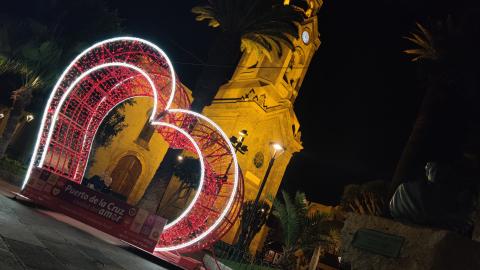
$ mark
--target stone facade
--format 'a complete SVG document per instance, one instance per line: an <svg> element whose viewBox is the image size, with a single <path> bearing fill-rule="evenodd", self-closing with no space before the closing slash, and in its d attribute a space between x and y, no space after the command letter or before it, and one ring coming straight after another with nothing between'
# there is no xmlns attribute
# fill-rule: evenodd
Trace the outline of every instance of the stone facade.
<svg viewBox="0 0 480 270"><path fill-rule="evenodd" d="M448 231L409 225L404 224L388 219L372 216L352 214L346 220L342 232L342 262L351 264L351 270L393 270L402 269L417 270L480 269L480 243L454 233ZM390 258L353 247L351 243L356 232L360 229L371 229L385 233L404 237L405 239L398 258Z"/></svg>
<svg viewBox="0 0 480 270"><path fill-rule="evenodd" d="M140 173L137 179L133 179L135 182L131 191L127 198L129 203L135 205L142 197L147 187L155 173L166 152L168 149L168 145L164 140L161 135L155 132L147 144L141 143L137 140L149 116L154 103L151 98L135 98L135 104L131 105L125 105L124 110L126 128L121 131L117 136L113 138L111 144L107 147L99 147L96 151L93 164L87 173L87 177L91 177L95 175L103 176L106 171L109 175L114 171L117 165L123 157L132 156L136 158L140 163Z"/></svg>
<svg viewBox="0 0 480 270"><path fill-rule="evenodd" d="M320 45L320 40L317 25L317 16L312 16L303 22L299 29L299 38L294 41L294 51L284 46L282 56L273 55L271 60L264 55L260 55L255 52L245 52L242 57L230 81L220 88L212 104L203 110L203 114L218 123L229 136L238 136L238 131L247 130L249 135L244 139L244 144L248 146L248 152L244 155L238 154L239 164L244 176L245 190L245 200L254 200L266 171L272 155L272 148L271 143L278 143L285 147L285 152L276 159L266 183L260 199L267 199L268 195L276 196L282 180L283 176L293 154L303 149L301 139L300 124L294 111L294 102L299 93L302 83L314 54ZM261 246L268 231L265 225L252 242L251 249L252 253ZM239 221L223 240L228 243L234 243L239 233Z"/></svg>

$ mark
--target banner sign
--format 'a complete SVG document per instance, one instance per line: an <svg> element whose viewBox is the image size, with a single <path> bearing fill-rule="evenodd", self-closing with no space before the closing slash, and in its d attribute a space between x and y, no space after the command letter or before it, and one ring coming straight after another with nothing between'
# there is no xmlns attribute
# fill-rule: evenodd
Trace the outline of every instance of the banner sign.
<svg viewBox="0 0 480 270"><path fill-rule="evenodd" d="M129 205L125 202L121 201L110 196L96 191L55 174L38 168L34 168L27 184L21 194L37 203L53 210L55 210L80 221L146 251L153 253L163 229L167 221L163 218L148 212L143 209Z"/></svg>

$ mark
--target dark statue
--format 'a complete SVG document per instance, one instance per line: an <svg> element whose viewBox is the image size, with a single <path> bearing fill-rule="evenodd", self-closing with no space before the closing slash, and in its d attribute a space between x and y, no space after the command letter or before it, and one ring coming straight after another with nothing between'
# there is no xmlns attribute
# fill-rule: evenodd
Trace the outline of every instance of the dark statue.
<svg viewBox="0 0 480 270"><path fill-rule="evenodd" d="M417 224L437 228L453 231L467 236L471 236L474 224L474 215L477 199L477 188L474 180L464 174L461 169L455 168L451 164L434 162L428 162L425 167L426 180L407 182L400 185L396 190L391 199L389 207L393 218L402 222Z"/></svg>

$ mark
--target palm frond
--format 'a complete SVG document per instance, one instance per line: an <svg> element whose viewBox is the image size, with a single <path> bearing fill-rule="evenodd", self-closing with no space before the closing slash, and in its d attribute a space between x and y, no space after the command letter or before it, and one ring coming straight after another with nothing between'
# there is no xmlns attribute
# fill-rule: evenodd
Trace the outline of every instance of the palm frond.
<svg viewBox="0 0 480 270"><path fill-rule="evenodd" d="M282 191L283 203L278 199L274 201L274 206L273 215L279 219L281 227L283 234L283 242L287 248L292 248L297 242L300 229L300 225L298 219L296 208L289 195L284 191Z"/></svg>
<svg viewBox="0 0 480 270"><path fill-rule="evenodd" d="M215 11L213 7L209 6L202 6L200 7L193 7L191 11L192 13L196 14L196 18L195 16L196 21L208 21L208 25L214 28L219 27L221 23L217 20Z"/></svg>
<svg viewBox="0 0 480 270"><path fill-rule="evenodd" d="M281 52L282 50L280 42L276 39L271 37L258 34L251 33L244 36L241 40L241 51L243 52L245 51L249 53L255 53L258 57L263 54L271 61L273 55L281 56Z"/></svg>
<svg viewBox="0 0 480 270"><path fill-rule="evenodd" d="M290 5L272 5L269 1L259 0L210 0L208 5L193 7L192 11L196 16L196 21L207 21L210 26L215 27L220 27L224 32L240 35L241 41L240 47L241 51L253 52L259 54L264 54L271 61L273 56L281 57L282 53L282 44L293 50L293 39L298 37L298 23L304 19L301 11Z"/></svg>
<svg viewBox="0 0 480 270"><path fill-rule="evenodd" d="M294 246L297 241L299 231L299 222L297 212L297 210L294 203L291 201L290 197L287 192L283 191L282 190L282 194L285 202L285 208L287 212L288 217L286 221L286 226L284 232L285 235L286 233L286 239L285 244L289 247Z"/></svg>
<svg viewBox="0 0 480 270"><path fill-rule="evenodd" d="M434 39L431 33L424 27L420 23L416 23L418 29L416 33L414 32L410 33L411 36L403 37L418 46L418 48L404 50L403 52L409 55L414 56L411 61L417 61L422 59L435 60L439 58L438 53L435 47Z"/></svg>
<svg viewBox="0 0 480 270"><path fill-rule="evenodd" d="M27 66L22 63L22 62L11 59L4 57L0 57L0 74L9 73L15 74L19 75L24 76L30 73L30 71Z"/></svg>

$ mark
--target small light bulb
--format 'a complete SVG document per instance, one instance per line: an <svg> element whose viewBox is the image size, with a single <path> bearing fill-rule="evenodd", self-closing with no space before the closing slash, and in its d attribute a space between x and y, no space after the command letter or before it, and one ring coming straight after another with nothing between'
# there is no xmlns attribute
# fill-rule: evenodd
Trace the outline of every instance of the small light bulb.
<svg viewBox="0 0 480 270"><path fill-rule="evenodd" d="M184 157L183 159L183 156L178 156L177 159L179 161L183 161Z"/></svg>
<svg viewBox="0 0 480 270"><path fill-rule="evenodd" d="M284 150L284 149L280 144L276 143L274 145L273 143L273 148L278 151L280 151Z"/></svg>
<svg viewBox="0 0 480 270"><path fill-rule="evenodd" d="M32 122L30 121L34 120L34 116L31 114L30 114L26 116L26 121L28 122Z"/></svg>

